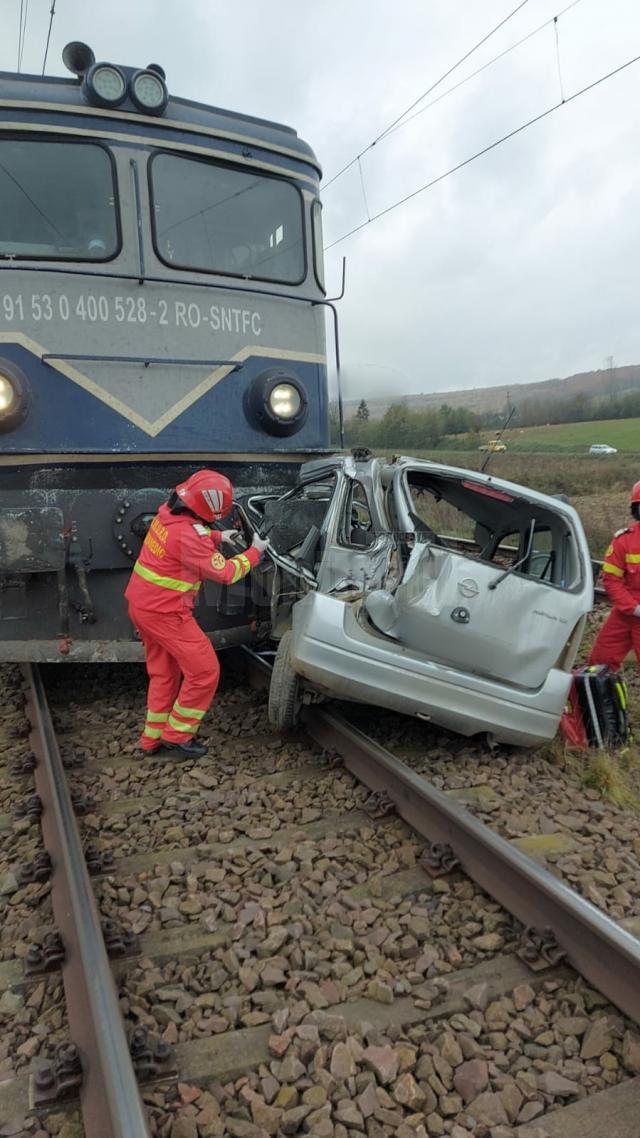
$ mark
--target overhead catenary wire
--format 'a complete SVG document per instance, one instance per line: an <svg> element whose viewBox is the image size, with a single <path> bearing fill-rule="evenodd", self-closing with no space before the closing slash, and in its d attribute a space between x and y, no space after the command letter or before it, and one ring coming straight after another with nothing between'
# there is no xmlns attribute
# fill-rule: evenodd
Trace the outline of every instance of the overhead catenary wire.
<svg viewBox="0 0 640 1138"><path fill-rule="evenodd" d="M20 58L22 35L22 30L24 7L24 0L20 0L19 17L19 28L17 52L17 71L20 72Z"/></svg>
<svg viewBox="0 0 640 1138"><path fill-rule="evenodd" d="M583 1L581 0L573 0L555 15L546 20L483 64L475 70L437 96L414 113L386 131L385 138L402 129L440 102L461 88L508 55L550 26L555 24L557 33L557 21L569 11ZM323 192L328 187L324 185Z"/></svg>
<svg viewBox="0 0 640 1138"><path fill-rule="evenodd" d="M22 62L26 37L26 32L29 9L29 0L25 0L24 11L24 19L22 29L21 43L20 44L19 51L18 72L20 73L22 66Z"/></svg>
<svg viewBox="0 0 640 1138"><path fill-rule="evenodd" d="M51 34L53 20L55 13L56 0L52 0L50 11L50 17L45 48L42 70L42 74L44 77L48 53Z"/></svg>
<svg viewBox="0 0 640 1138"><path fill-rule="evenodd" d="M563 82L561 60L559 38L557 17L555 17L553 22L554 26L554 32L556 52L556 56L557 68L561 101L565 103L564 87Z"/></svg>
<svg viewBox="0 0 640 1138"><path fill-rule="evenodd" d="M19 17L19 27L17 51L17 73L21 72L22 63L26 34L26 30L28 18L29 4L29 0L20 0Z"/></svg>
<svg viewBox="0 0 640 1138"><path fill-rule="evenodd" d="M559 101L442 173L425 184L364 221L324 247L325 251L329 250L364 228L373 223L480 158L570 103L640 61L640 53L567 97Z"/></svg>
<svg viewBox="0 0 640 1138"><path fill-rule="evenodd" d="M525 6L530 0L520 0L518 5L466 52L400 114L361 151L325 183L324 190L361 159L368 151L374 147L404 119L412 110L430 94L481 47Z"/></svg>

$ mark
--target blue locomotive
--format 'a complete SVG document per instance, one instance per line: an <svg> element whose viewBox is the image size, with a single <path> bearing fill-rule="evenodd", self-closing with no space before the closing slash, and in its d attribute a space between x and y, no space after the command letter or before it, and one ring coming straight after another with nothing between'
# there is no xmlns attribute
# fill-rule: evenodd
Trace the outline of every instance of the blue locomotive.
<svg viewBox="0 0 640 1138"><path fill-rule="evenodd" d="M138 69L97 61L86 44L72 43L62 57L73 78L49 78L0 73L0 660L135 659L140 653L122 603L122 591L151 517L169 489L198 466L216 466L243 492L287 486L304 457L326 450L329 442L319 164L312 150L288 127L170 96L160 65ZM200 621L218 644L250 636L256 608L249 594L209 591L200 608Z"/></svg>

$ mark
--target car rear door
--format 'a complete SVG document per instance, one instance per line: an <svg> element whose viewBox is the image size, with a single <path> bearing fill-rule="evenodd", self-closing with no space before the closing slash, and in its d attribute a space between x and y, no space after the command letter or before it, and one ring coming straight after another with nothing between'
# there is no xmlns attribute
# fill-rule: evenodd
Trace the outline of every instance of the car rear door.
<svg viewBox="0 0 640 1138"><path fill-rule="evenodd" d="M393 622L387 610L387 634L443 664L526 688L538 688L565 651L592 602L592 585L588 552L579 520L570 507L539 495L533 501L499 489L496 481L448 468L440 467L433 479L438 506L448 498L475 524L476 541L469 540L466 546L418 531L402 580L393 597ZM411 471L425 472L425 463L398 469L390 488L399 525L410 530L416 516L410 485ZM367 610L374 613L375 601L369 601ZM430 472L436 464L427 464Z"/></svg>

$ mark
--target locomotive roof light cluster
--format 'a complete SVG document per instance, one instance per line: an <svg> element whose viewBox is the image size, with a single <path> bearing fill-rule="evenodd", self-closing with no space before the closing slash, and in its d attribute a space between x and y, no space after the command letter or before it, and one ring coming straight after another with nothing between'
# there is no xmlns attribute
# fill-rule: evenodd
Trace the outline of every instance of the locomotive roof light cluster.
<svg viewBox="0 0 640 1138"><path fill-rule="evenodd" d="M159 64L151 63L144 69L123 68L107 62L96 62L94 53L88 45L78 41L71 41L63 50L63 63L81 82L82 93L89 103L102 107L113 108L121 105L128 98L138 110L150 115L162 115L167 107L169 95L165 80L165 72Z"/></svg>
<svg viewBox="0 0 640 1138"><path fill-rule="evenodd" d="M246 396L246 411L248 419L257 427L273 435L284 437L293 435L301 429L307 418L308 406L306 392L298 378L277 368L271 368L261 373L248 388Z"/></svg>
<svg viewBox="0 0 640 1138"><path fill-rule="evenodd" d="M29 408L29 389L26 378L20 369L9 361L0 358L0 433L6 432L15 428L25 417Z"/></svg>

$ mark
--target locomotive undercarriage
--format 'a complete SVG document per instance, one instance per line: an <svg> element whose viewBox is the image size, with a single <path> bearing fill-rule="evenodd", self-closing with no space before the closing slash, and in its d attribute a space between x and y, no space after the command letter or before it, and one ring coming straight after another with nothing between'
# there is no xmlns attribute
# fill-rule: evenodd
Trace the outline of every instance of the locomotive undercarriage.
<svg viewBox="0 0 640 1138"><path fill-rule="evenodd" d="M123 593L151 519L174 486L207 461L201 458L190 462L116 463L3 468L3 492L0 513L0 661L127 661L143 659L142 646L130 621ZM222 587L206 581L196 604L196 618L218 648L253 641L266 631L269 608L269 591L260 568L234 586ZM294 483L301 461L296 460L241 463L209 459L211 465L232 478L237 498L265 492L281 493ZM252 539L240 510L236 512L236 524L245 529L246 545ZM219 528L229 528L230 519L224 519ZM237 549L224 550L230 557Z"/></svg>

